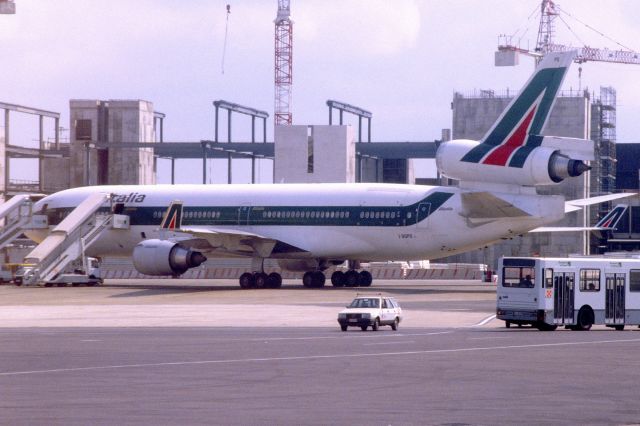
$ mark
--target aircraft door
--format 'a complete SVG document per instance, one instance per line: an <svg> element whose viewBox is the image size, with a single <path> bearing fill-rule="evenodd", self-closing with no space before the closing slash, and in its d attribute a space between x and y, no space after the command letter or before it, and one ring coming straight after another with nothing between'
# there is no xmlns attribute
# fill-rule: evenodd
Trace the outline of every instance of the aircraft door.
<svg viewBox="0 0 640 426"><path fill-rule="evenodd" d="M573 324L574 320L574 307L575 285L575 273L557 272L553 274L554 286L554 324Z"/></svg>
<svg viewBox="0 0 640 426"><path fill-rule="evenodd" d="M610 325L623 325L625 321L625 274L621 273L612 273L606 274L605 315L605 324Z"/></svg>
<svg viewBox="0 0 640 426"><path fill-rule="evenodd" d="M431 203L422 202L418 204L415 212L416 218L416 226L419 228L427 228L429 225L429 218L431 210Z"/></svg>
<svg viewBox="0 0 640 426"><path fill-rule="evenodd" d="M238 209L238 225L250 225L251 209L253 208L249 205L241 205Z"/></svg>

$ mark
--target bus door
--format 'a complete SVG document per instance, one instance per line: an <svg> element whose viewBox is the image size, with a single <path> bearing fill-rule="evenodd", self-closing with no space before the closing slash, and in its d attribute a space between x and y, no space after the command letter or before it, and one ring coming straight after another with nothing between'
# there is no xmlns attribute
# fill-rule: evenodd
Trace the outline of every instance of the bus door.
<svg viewBox="0 0 640 426"><path fill-rule="evenodd" d="M605 313L605 324L616 325L621 325L625 323L625 273L610 273L606 275Z"/></svg>
<svg viewBox="0 0 640 426"><path fill-rule="evenodd" d="M556 272L553 274L554 280L554 324L573 324L574 320L574 307L575 285L575 273L563 272Z"/></svg>

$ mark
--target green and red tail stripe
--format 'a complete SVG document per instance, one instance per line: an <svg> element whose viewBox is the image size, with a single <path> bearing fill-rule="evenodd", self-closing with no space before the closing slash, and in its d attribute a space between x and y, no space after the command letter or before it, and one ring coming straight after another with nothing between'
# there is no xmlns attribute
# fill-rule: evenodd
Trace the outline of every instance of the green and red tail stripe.
<svg viewBox="0 0 640 426"><path fill-rule="evenodd" d="M461 159L466 162L522 168L526 160L532 151L542 143L542 130L549 116L557 95L570 63L573 59L574 55L566 54L549 54L541 62L531 78L517 96L513 99L494 125L476 147L471 150Z"/></svg>

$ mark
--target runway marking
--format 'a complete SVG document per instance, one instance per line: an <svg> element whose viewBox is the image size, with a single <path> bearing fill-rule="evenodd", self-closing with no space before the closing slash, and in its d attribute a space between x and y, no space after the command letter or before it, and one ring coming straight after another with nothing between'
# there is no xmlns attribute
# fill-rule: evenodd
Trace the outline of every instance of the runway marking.
<svg viewBox="0 0 640 426"><path fill-rule="evenodd" d="M0 377L68 372L111 370L133 368L180 366L216 364L233 364L255 362L271 362L326 359L357 358L439 354L499 350L540 348L587 345L617 343L640 343L640 339L610 340L535 344L464 348L392 352L318 355L260 358L252 358L217 360L188 361L128 364L83 367L7 372L0 372Z"/></svg>
<svg viewBox="0 0 640 426"><path fill-rule="evenodd" d="M386 345L395 345L400 344L415 343L415 341L403 341L397 342L399 341L395 341L391 342L387 342L371 343L367 343L362 346L364 346Z"/></svg>
<svg viewBox="0 0 640 426"><path fill-rule="evenodd" d="M252 342L271 341L300 340L312 340L335 339L360 338L394 338L412 336L425 336L447 334L453 333L453 331L443 331L441 332L419 333L373 333L363 334L365 332L353 334L354 333L346 334L342 334L330 336L316 336L294 337L255 338L245 339L229 339L224 341L248 341Z"/></svg>
<svg viewBox="0 0 640 426"><path fill-rule="evenodd" d="M484 319L478 323L471 326L472 327L479 327L485 325L496 318L496 315L494 314Z"/></svg>

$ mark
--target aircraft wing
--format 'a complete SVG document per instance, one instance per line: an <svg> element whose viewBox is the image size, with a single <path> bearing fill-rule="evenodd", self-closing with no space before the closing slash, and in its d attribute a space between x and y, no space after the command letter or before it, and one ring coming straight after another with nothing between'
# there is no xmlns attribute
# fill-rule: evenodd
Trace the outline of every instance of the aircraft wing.
<svg viewBox="0 0 640 426"><path fill-rule="evenodd" d="M192 239L180 240L181 244L189 246L207 252L214 252L244 256L255 256L264 258L268 257L274 253L293 252L305 252L305 250L293 246L282 241L243 231L226 228L196 227L180 227L179 232L191 235Z"/></svg>
<svg viewBox="0 0 640 426"><path fill-rule="evenodd" d="M586 206L597 204L622 198L630 197L636 195L636 193L620 193L616 194L612 194L594 197L567 201L565 203L565 213L567 213L580 210Z"/></svg>
<svg viewBox="0 0 640 426"><path fill-rule="evenodd" d="M525 217L531 215L505 200L496 196L489 192L469 192L461 194L462 206L462 216L467 218L472 221L477 220L485 220L508 217Z"/></svg>
<svg viewBox="0 0 640 426"><path fill-rule="evenodd" d="M255 256L265 258L274 253L281 253L304 252L306 251L282 241L262 236L257 234L230 228L198 227L182 227L183 205L181 201L176 200L171 202L163 218L160 228L166 230L174 231L190 235L191 238L180 238L179 241L182 245L197 249L204 252L216 252L222 254L242 256Z"/></svg>

